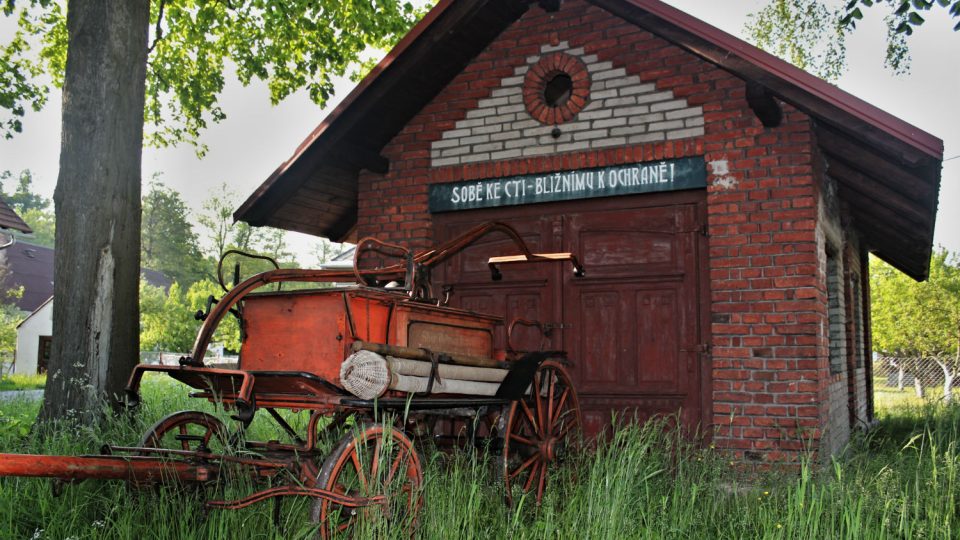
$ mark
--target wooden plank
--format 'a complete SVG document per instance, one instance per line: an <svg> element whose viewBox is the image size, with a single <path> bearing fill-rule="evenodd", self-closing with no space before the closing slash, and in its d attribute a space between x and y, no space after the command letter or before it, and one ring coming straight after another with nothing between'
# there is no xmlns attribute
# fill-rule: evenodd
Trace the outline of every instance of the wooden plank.
<svg viewBox="0 0 960 540"><path fill-rule="evenodd" d="M822 127L816 130L817 139L821 149L830 157L837 161L848 164L851 168L866 172L873 178L883 183L888 187L905 195L923 200L930 200L931 196L935 198L938 191L938 185L930 183L914 172L894 163L887 157L833 130Z"/></svg>
<svg viewBox="0 0 960 540"><path fill-rule="evenodd" d="M885 184L854 169L830 156L828 160L829 165L828 174L842 183L845 188L851 190L856 195L847 198L850 205L857 206L862 199L867 199L876 204L884 206L896 213L910 219L925 230L931 227L931 215L921 204L890 188Z"/></svg>
<svg viewBox="0 0 960 540"><path fill-rule="evenodd" d="M911 223L896 212L871 201L861 199L857 205L849 205L849 213L854 216L857 221L863 223L870 223L872 227L884 231L889 234L892 240L901 239L912 246L930 245L924 233L916 231L916 227L911 227ZM851 193L841 186L841 197L847 199L851 198ZM913 252L915 247L910 247L907 252ZM917 250L922 250L922 247L916 247Z"/></svg>

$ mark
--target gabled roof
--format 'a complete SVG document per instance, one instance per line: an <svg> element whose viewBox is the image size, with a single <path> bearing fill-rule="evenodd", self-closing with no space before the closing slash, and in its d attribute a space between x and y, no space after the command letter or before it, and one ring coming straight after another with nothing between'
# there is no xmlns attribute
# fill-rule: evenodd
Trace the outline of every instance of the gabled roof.
<svg viewBox="0 0 960 540"><path fill-rule="evenodd" d="M39 305L16 326L17 329L21 328L26 322L42 311L44 307L52 302L53 297L52 295Z"/></svg>
<svg viewBox="0 0 960 540"><path fill-rule="evenodd" d="M29 234L33 232L30 228L14 210L4 201L0 199L0 228L7 229L13 229L26 234Z"/></svg>
<svg viewBox="0 0 960 540"><path fill-rule="evenodd" d="M921 280L927 277L938 200L943 141L846 92L696 18L656 0L586 0L764 89L814 117L817 139L827 161L828 173L836 179L848 213L869 249L913 277ZM356 225L358 172L364 168L380 173L387 165L379 153L404 125L500 33L524 14L531 2L512 0L441 0L348 96L237 210L233 217L257 226L266 225L341 240Z"/></svg>

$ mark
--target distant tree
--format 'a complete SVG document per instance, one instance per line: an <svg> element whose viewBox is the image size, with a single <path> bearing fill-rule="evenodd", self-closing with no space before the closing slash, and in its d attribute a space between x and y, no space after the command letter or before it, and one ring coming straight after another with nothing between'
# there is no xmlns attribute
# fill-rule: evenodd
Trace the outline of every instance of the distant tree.
<svg viewBox="0 0 960 540"><path fill-rule="evenodd" d="M231 189L225 181L210 191L210 195L202 204L202 211L197 219L204 233L206 241L205 254L216 263L228 248L234 233L232 216L235 202L237 198L236 192Z"/></svg>
<svg viewBox="0 0 960 540"><path fill-rule="evenodd" d="M17 238L33 244L49 247L54 247L55 227L55 217L51 207L52 203L50 199L34 192L32 187L33 173L27 168L16 175L8 170L0 172L0 182L2 186L0 194L6 203L12 207L23 220L33 230L33 234L13 233Z"/></svg>
<svg viewBox="0 0 960 540"><path fill-rule="evenodd" d="M190 307L192 316L199 310L205 310L210 296L218 297L222 296L223 292L219 285L209 280L203 280L192 285L186 295L187 302ZM239 353L241 345L239 321L232 314L226 316L220 323L213 337L213 341L223 343L226 350L232 353ZM190 339L192 343L200 326L198 321L197 326Z"/></svg>
<svg viewBox="0 0 960 540"><path fill-rule="evenodd" d="M332 242L325 238L321 238L313 244L312 252L318 266L323 265L331 261L343 251L343 244Z"/></svg>
<svg viewBox="0 0 960 540"><path fill-rule="evenodd" d="M257 227L253 227L245 222L237 222L232 225L233 233L231 243L234 248L246 252L254 251L264 240L265 228Z"/></svg>
<svg viewBox="0 0 960 540"><path fill-rule="evenodd" d="M911 61L907 37L925 21L921 14L937 7L948 9L952 18L960 18L960 0L769 0L763 8L750 16L745 28L748 39L755 45L829 81L835 81L846 69L846 36L863 17L863 9L870 8L886 9L884 21L887 27L885 65L897 74L908 73ZM960 31L960 22L953 28Z"/></svg>
<svg viewBox="0 0 960 540"><path fill-rule="evenodd" d="M45 210L49 208L51 204L51 200L33 192L32 187L33 175L29 169L25 169L15 176L11 171L7 170L0 173L0 181L3 185L3 197L6 203L12 207L17 213L22 215L26 211L35 209L40 210ZM8 180L16 180L16 187L12 189L7 188Z"/></svg>
<svg viewBox="0 0 960 540"><path fill-rule="evenodd" d="M24 287L21 286L0 292L0 353L5 356L12 357L16 347L17 327L24 318L24 314L14 303L17 299L22 297ZM0 268L0 281L2 281L5 268Z"/></svg>
<svg viewBox="0 0 960 540"><path fill-rule="evenodd" d="M33 232L30 234L17 234L18 237L29 243L53 248L55 243L56 225L55 214L50 210L32 208L20 214L21 218L29 225Z"/></svg>
<svg viewBox="0 0 960 540"><path fill-rule="evenodd" d="M279 263L288 263L294 261L294 255L289 251L289 247L286 240L286 231L274 228L266 228L258 251L262 254L268 256Z"/></svg>
<svg viewBox="0 0 960 540"><path fill-rule="evenodd" d="M204 276L204 263L198 244L197 237L190 222L187 208L179 192L166 186L155 178L143 199L142 206L143 212L141 234L141 266L161 272L183 286L188 286Z"/></svg>
<svg viewBox="0 0 960 540"><path fill-rule="evenodd" d="M140 335L142 350L189 353L202 323L194 317L197 311L206 311L209 295L223 295L219 285L208 280L197 281L185 290L176 282L166 293L162 288L150 285L144 279L140 282L140 308L141 312ZM238 352L240 347L239 324L233 316L228 316L220 324L214 336L215 341L224 343L225 348L232 352Z"/></svg>
<svg viewBox="0 0 960 540"><path fill-rule="evenodd" d="M228 250L237 250L251 254L269 257L283 267L296 267L294 255L290 252L286 237L286 231L267 227L251 227L248 223L234 222L233 211L239 203L239 197L225 182L211 191L210 196L202 203L202 211L197 219L206 240L205 252L208 259L209 277L216 283L216 264ZM224 262L224 280L231 281L233 274L233 264L241 263L242 278L274 268L268 261L230 255Z"/></svg>
<svg viewBox="0 0 960 540"><path fill-rule="evenodd" d="M895 358L897 366L913 374L916 381L925 366L936 364L942 370L944 378L943 400L952 401L952 386L960 368L960 259L941 249L932 258L928 281L918 283L887 264L875 259L871 260L871 305L873 346L882 355Z"/></svg>

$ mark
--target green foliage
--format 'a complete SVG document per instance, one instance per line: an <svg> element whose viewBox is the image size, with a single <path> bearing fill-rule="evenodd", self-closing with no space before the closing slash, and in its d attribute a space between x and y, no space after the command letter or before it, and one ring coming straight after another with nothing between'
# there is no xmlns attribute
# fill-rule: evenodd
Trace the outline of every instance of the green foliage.
<svg viewBox="0 0 960 540"><path fill-rule="evenodd" d="M831 10L818 0L773 0L757 13L750 15L745 28L749 39L754 45L828 81L835 81L844 72L846 61L845 29L839 22L841 14L840 10Z"/></svg>
<svg viewBox="0 0 960 540"><path fill-rule="evenodd" d="M370 47L384 50L401 38L422 13L409 2L356 0L152 0L151 31L146 81L145 122L153 129L145 134L146 143L161 147L185 141L198 145L198 152L204 151L197 138L209 122L218 122L226 116L217 103L225 83L225 71L232 71L244 86L256 79L267 82L274 104L300 88L306 88L312 100L322 107L332 92L333 78L350 73ZM3 12L19 21L16 36L0 53L0 107L13 115L5 127L7 135L19 130L25 104L38 110L44 104L49 88L36 82L43 72L61 87L68 43L64 12L60 2L49 0L26 0L20 3L5 2ZM39 60L29 46L31 41L39 41Z"/></svg>
<svg viewBox="0 0 960 540"><path fill-rule="evenodd" d="M24 316L16 305L4 301L0 303L0 353L5 353L8 355L12 355L16 349L17 327L23 320Z"/></svg>
<svg viewBox="0 0 960 540"><path fill-rule="evenodd" d="M21 22L21 28L14 35L10 42L5 45L0 45L0 113L0 135L8 139L23 130L22 120L28 108L37 111L45 105L49 88L37 80L43 72L43 65L29 56L29 47L27 35ZM8 16L12 14L14 3L10 1L3 5L2 11Z"/></svg>
<svg viewBox="0 0 960 540"><path fill-rule="evenodd" d="M152 286L141 279L140 288L141 325L140 338L142 350L192 353L192 346L202 323L195 318L196 313L207 309L208 296L221 297L223 292L218 285L208 280L196 281L186 291L175 282L166 293L162 288ZM214 341L224 343L225 348L233 352L239 351L240 345L239 325L233 315L228 315L221 323L214 336Z"/></svg>
<svg viewBox="0 0 960 540"><path fill-rule="evenodd" d="M956 355L960 339L960 258L942 249L932 256L929 279L924 282L916 282L884 262L875 259L871 259L871 300L872 336L874 348L882 354L901 357L950 356Z"/></svg>
<svg viewBox="0 0 960 540"><path fill-rule="evenodd" d="M9 205L19 214L29 210L47 210L51 205L51 200L33 192L32 187L33 176L31 170L27 169L21 171L15 178L16 186L13 190L8 192L5 185L9 180L14 179L14 174L8 170L3 171L0 175L0 183L4 184L2 195L5 202Z"/></svg>
<svg viewBox="0 0 960 540"><path fill-rule="evenodd" d="M9 374L0 378L0 391L14 391L44 389L46 382L46 373L42 374Z"/></svg>
<svg viewBox="0 0 960 540"><path fill-rule="evenodd" d="M269 257L278 263L280 267L297 267L296 262L286 240L286 231L265 227L252 227L246 223L233 221L233 210L239 205L239 196L225 182L211 191L209 198L205 200L202 206L203 211L197 219L206 240L208 265L211 270L209 275L211 280L216 281L216 263L231 249L255 255ZM225 284L229 285L233 280L234 264L241 263L241 279L275 268L269 261L230 254L223 261L223 277Z"/></svg>
<svg viewBox="0 0 960 540"><path fill-rule="evenodd" d="M313 247L312 252L315 258L317 266L320 266L330 262L344 251L344 247L343 244L332 242L330 240L323 238L319 238L315 243Z"/></svg>
<svg viewBox="0 0 960 540"><path fill-rule="evenodd" d="M23 293L23 286L9 289L0 293L0 352L11 357L16 350L17 327L23 320L25 316L15 304L16 300L22 297ZM0 270L0 283L4 280L8 270L4 261L1 265Z"/></svg>
<svg viewBox="0 0 960 540"><path fill-rule="evenodd" d="M7 204L11 206L23 220L33 230L33 234L13 233L19 238L31 243L53 248L55 236L55 218L51 207L53 201L32 191L33 176L31 170L27 169L16 175L8 170L0 172L0 195ZM14 185L7 186L11 179Z"/></svg>
<svg viewBox="0 0 960 540"><path fill-rule="evenodd" d="M843 2L810 0L768 0L767 6L751 16L745 28L749 40L759 47L829 81L835 81L845 70L845 41L847 33L856 28L857 21L863 18L863 9L884 5L888 12L884 20L887 27L885 65L896 74L909 73L911 59L906 36L912 35L915 29L925 22L921 14L937 7L948 9L953 18L960 19L960 0L847 0ZM960 30L960 21L953 30Z"/></svg>
<svg viewBox="0 0 960 540"><path fill-rule="evenodd" d="M190 222L187 208L179 192L167 187L155 178L143 198L142 207L141 251L141 266L162 272L174 281L187 286L203 278L205 263L199 249L197 237Z"/></svg>
<svg viewBox="0 0 960 540"><path fill-rule="evenodd" d="M28 235L23 235L17 234L17 236L29 243L54 248L56 223L54 212L50 210L45 210L33 208L20 213L21 218L29 225L33 232Z"/></svg>
<svg viewBox="0 0 960 540"><path fill-rule="evenodd" d="M862 7L870 8L877 4L884 4L893 10L894 31L899 34L912 35L915 29L924 24L925 20L920 13L927 12L936 7L947 9L951 17L955 19L960 19L960 0L849 0L846 4L842 23L855 29L857 21L861 20L863 16ZM960 21L953 27L953 31L960 31Z"/></svg>
<svg viewBox="0 0 960 540"><path fill-rule="evenodd" d="M216 263L227 249L232 237L238 234L245 251L253 248L256 233L246 224L234 230L232 214L234 206L237 199L236 193L225 182L210 191L210 196L202 203L202 211L197 220L204 232L207 245L206 255Z"/></svg>

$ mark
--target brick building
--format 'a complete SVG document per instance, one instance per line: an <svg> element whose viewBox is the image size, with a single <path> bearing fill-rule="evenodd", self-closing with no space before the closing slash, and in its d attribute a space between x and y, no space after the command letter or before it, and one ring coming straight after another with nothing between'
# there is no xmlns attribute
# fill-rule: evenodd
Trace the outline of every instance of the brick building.
<svg viewBox="0 0 960 540"><path fill-rule="evenodd" d="M603 430L613 410L635 412L641 417L678 411L685 427L700 430L745 461L790 460L810 445L826 454L841 450L853 430L872 422L872 408L867 254L872 252L919 280L927 276L939 187L942 141L701 21L654 0L442 0L235 213L240 220L344 240L371 235L422 249L478 223L495 219L513 224L536 250L577 252L587 275L577 279L556 268L537 268L492 284L483 262L500 247L499 238L470 250L446 266L435 280L455 286L455 303L468 308L555 323L548 347L570 351L588 431Z"/></svg>

